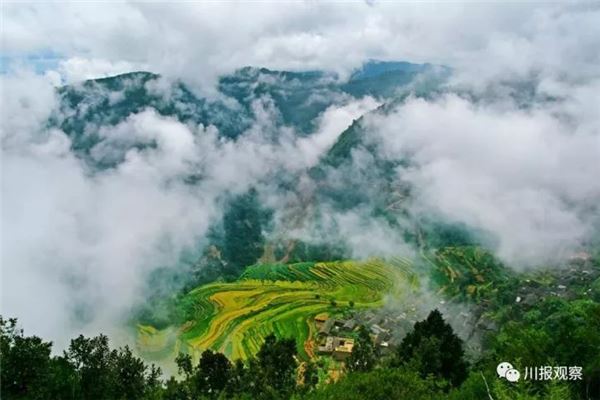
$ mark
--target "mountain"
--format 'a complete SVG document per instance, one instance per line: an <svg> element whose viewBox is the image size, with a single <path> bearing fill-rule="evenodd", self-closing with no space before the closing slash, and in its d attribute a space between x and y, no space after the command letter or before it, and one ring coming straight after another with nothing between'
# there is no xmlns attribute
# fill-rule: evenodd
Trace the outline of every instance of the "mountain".
<svg viewBox="0 0 600 400"><path fill-rule="evenodd" d="M168 81L155 74L147 72L134 72L106 78L91 80L58 88L60 106L49 123L61 129L71 138L73 150L88 160L90 150L103 139L96 132L98 127L117 125L129 116L145 109L153 109L161 115L173 117L182 122L215 126L224 138L236 139L249 128L255 118L253 104L260 99L268 99L277 111L279 119L278 124L291 127L300 135L308 135L314 131L317 117L329 106L341 103L349 98L356 98L368 95L383 100L402 90L406 91L417 76L428 74L442 80L447 70L437 71L429 64L418 64L382 62L371 62L366 64L347 81L342 81L336 74L320 71L297 72L275 71L264 68L245 67L219 79L217 86L218 95L207 97L200 96L182 81ZM105 165L101 162L100 167L112 166L112 162Z"/></svg>
<svg viewBox="0 0 600 400"><path fill-rule="evenodd" d="M60 107L48 123L63 130L71 139L73 151L90 166L91 171L113 168L121 163L129 149L153 146L152 142L143 142L134 137L119 143L118 156L100 157L94 150L107 140L102 132L108 127L117 125L136 113L149 109L187 124L214 126L223 140L237 141L260 119L264 108L268 109L270 122L276 126L290 130L299 138L308 138L316 131L320 115L329 107L342 105L369 95L382 105L370 112L371 116L384 115L409 96L434 97L442 93L443 84L452 71L445 67L404 62L369 61L355 71L345 81L333 73L325 71L275 71L264 68L246 67L219 78L215 93L204 97L181 81L171 81L150 72L134 72L107 78L91 80L59 88ZM208 259L200 262L199 270L213 270L218 272L197 278L202 281L215 279L221 274L234 278L248 264L228 255L256 253L258 257L276 260L310 261L339 258L349 254L343 238L331 236L324 240L300 241L288 236L287 230L321 223L327 216L328 209L341 213L358 210L391 229L401 232L407 242L421 245L428 240L450 244L472 244L467 227L449 225L435 216L416 216L410 214L411 186L398 177L397 168L408 165L411 159L393 160L381 159L378 148L368 140L363 114L344 130L315 166L291 176L284 172L268 177L268 182L254 182L253 185L266 184L297 199L284 206L284 210L273 210L257 201L259 194L250 192L225 201L224 221L212 227L210 243L218 250L208 252ZM369 166L357 171L352 156L357 151L368 155ZM308 191L301 184L303 175L309 177L313 189ZM283 216L275 228L270 216L276 211ZM192 185L201 177L190 170L190 178L185 181ZM220 254L216 259L209 254ZM239 216L246 216L238 223ZM213 267L204 268L207 263Z"/></svg>
<svg viewBox="0 0 600 400"><path fill-rule="evenodd" d="M400 62L369 61L356 70L345 81L333 73L325 71L275 71L264 68L246 67L219 78L215 93L204 97L181 81L171 81L149 72L134 72L107 78L91 80L59 88L60 107L48 123L63 130L71 139L73 151L89 165L92 171L115 167L122 162L128 150L154 145L134 138L119 143L119 157L101 158L93 150L105 140L101 130L119 124L132 115L149 109L184 123L215 127L223 140L236 141L261 117L257 107L270 108L269 117L276 126L291 129L298 138L310 137L316 130L320 115L330 106L341 106L354 99L371 96L381 104L371 115L386 114L409 96L433 97L438 95L451 72L448 67ZM429 236L409 220L417 217L408 214L411 187L397 178L396 168L409 163L409 159L392 161L381 159L374 145L364 140L367 136L363 122L365 116L361 116L342 132L315 166L294 176L282 174L270 178L269 184L305 200L287 205L287 210L277 210L286 214L275 232L267 216L274 212L245 194L227 201L224 219L245 214L245 223L228 230L218 223L212 230L211 241L224 259L210 261L215 268L233 277L244 267L226 255L266 246L271 248L272 258L299 261L338 258L346 253L343 240L331 238L325 243L288 242L285 232L289 228L315 223L323 219L322 210L328 207L341 212L359 209L402 233L409 242ZM362 171L356 171L351 156L356 150L369 154L370 165ZM302 175L308 175L315 188L307 194L300 184ZM470 242L463 226L458 233L443 234L447 237L458 237L460 242ZM435 231L447 231L447 224L440 225L435 217L431 221ZM189 185L199 179L192 173ZM264 232L272 238L265 243Z"/></svg>

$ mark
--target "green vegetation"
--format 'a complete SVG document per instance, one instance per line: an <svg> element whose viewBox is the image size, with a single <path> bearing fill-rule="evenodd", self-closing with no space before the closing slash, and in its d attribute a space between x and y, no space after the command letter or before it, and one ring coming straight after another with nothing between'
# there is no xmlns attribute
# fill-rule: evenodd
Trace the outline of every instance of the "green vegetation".
<svg viewBox="0 0 600 400"><path fill-rule="evenodd" d="M256 262L263 252L264 238L262 233L263 227L268 219L268 215L261 209L257 193L253 188L247 193L233 199L223 217L224 232L223 259L225 262L224 272L226 276L236 278L243 270L247 265L251 265Z"/></svg>
<svg viewBox="0 0 600 400"><path fill-rule="evenodd" d="M449 324L445 323L441 314L438 310L433 310L425 321L415 323L413 331L406 336L397 350L396 356L392 363L399 365L407 365L411 370L416 371L424 378L431 376L438 378L438 381L446 381L451 385L457 387L467 378L467 365L464 359L464 352L462 340L458 338Z"/></svg>
<svg viewBox="0 0 600 400"><path fill-rule="evenodd" d="M159 75L140 71L64 86L56 90L60 101L59 109L48 121L49 126L60 128L72 139L72 149L94 167L103 168L113 167L121 162L128 148L123 147L123 153L98 159L90 156L91 149L105 139L90 127L118 125L132 115L150 109L161 115L174 118L184 123L216 127L222 137L235 139L250 128L255 117L254 101L263 98L270 99L280 115L276 124L292 127L301 135L306 135L314 131L317 126L319 115L329 107L350 95L358 98L367 95L379 98L388 96L415 81L420 73L428 72L430 90L440 85L447 74L442 73L434 80L431 66L403 63L369 62L363 66L363 70L377 69L387 64L386 70L374 75L359 74L345 84L336 80L334 75L318 71L296 72L274 71L263 68L246 67L219 78L218 89L221 95L208 98L198 96L182 81L164 82ZM147 142L137 142L126 146L141 148L154 146ZM202 178L193 175L187 178L191 183Z"/></svg>
<svg viewBox="0 0 600 400"><path fill-rule="evenodd" d="M229 398L252 399L513 399L600 400L600 235L590 242L587 256L562 268L520 272L506 267L482 246L494 240L464 224L447 221L436 215L414 215L414 187L402 177L414 161L409 152L401 159L384 158L376 140L369 137L367 116L354 120L308 173L315 185L307 206L324 204L339 212L364 206L370 217L397 231L419 252L415 259L343 261L349 252L344 242L334 237L331 242L305 243L280 236L267 243L270 224L272 210L265 210L256 190L224 198L225 215L210 228L209 245L202 251L195 249L180 262L187 268L161 268L147 278L147 302L135 313L137 348L110 349L107 336L75 338L62 355L52 355L52 344L34 336L26 337L13 320L0 319L1 397L8 399L182 399ZM436 72L428 65L370 62L344 83L323 72L283 72L247 67L218 79L219 97L201 99L181 82L173 82L161 90L160 75L138 72L58 88L60 107L47 123L68 134L73 151L89 165L89 172L119 166L129 150L157 147L156 141L134 138L109 152L91 152L106 139L99 127L113 126L146 109L188 124L216 127L220 138L234 139L245 133L257 119L256 106L272 107L275 130L289 129L301 136L315 131L321 113L332 105L348 104L349 96L392 97L370 115L386 115L410 95L429 98L439 95L447 70L422 83L414 79L421 72ZM480 347L466 356L465 344L436 309L425 319L413 324L417 310L402 318L402 337L386 355L370 330L380 321L374 311L369 325L345 332L355 343L346 361L316 356L317 315L338 316L371 312L389 302L404 307L405 293L412 304L447 304L468 310L472 331L463 336ZM522 372L527 366L581 366L581 380L507 382L496 377L496 363L507 360ZM277 189L297 190L299 176L284 171L273 178ZM164 381L159 369L142 361L174 361L180 374ZM205 179L200 173L193 172L181 178L190 187ZM364 154L361 169L357 174L355 154ZM320 216L317 211L312 217L317 227Z"/></svg>
<svg viewBox="0 0 600 400"><path fill-rule="evenodd" d="M226 399L348 399L515 400L599 400L600 395L600 266L596 260L573 261L569 268L520 273L509 270L481 248L465 246L444 248L433 252L424 252L414 264L402 259L285 264L259 264L248 267L238 281L213 283L191 290L174 305L185 318L180 323L160 330L150 326L139 326L139 346L147 357L176 361L180 374L163 381L159 370L154 365L148 366L127 347L111 350L106 337L75 338L63 355L51 356L51 344L37 337L25 337L13 320L1 320L2 399L148 399L159 400ZM311 339L315 331L314 317L319 313L343 314L351 309L358 312L383 305L383 296L408 293L410 299L420 299L418 280L428 277L431 285L444 299L468 306L478 319L474 332L481 334L479 352L465 356L465 345L441 313L434 309L424 320L415 323L392 353L381 354L365 326L356 327L354 351L344 363L325 357L312 357ZM581 366L581 379L544 381L524 379L525 367L544 366ZM514 384L496 376L498 361L509 361L522 373L521 380ZM421 271L418 279L412 269Z"/></svg>
<svg viewBox="0 0 600 400"><path fill-rule="evenodd" d="M470 400L489 398L496 400L567 400L600 398L597 388L597 356L600 348L593 337L598 328L598 306L589 309L575 304L575 317L591 318L591 322L583 328L589 335L580 338L590 354L583 369L591 376L581 381L558 381L509 383L496 377L495 366L498 359L516 359L515 364L521 360L511 352L519 349L507 348L502 336L478 362L469 369L463 369L462 343L436 310L424 320L416 323L414 329L403 341L398 352L391 360L382 358L368 368L350 372L335 382L319 381L313 363L298 363L295 341L291 339L278 339L272 334L266 337L257 354L244 362L238 360L233 364L221 353L205 350L195 365L190 355L179 354L176 359L180 377L170 377L166 382L161 381L160 370L153 366L148 367L127 348L111 350L105 335L89 339L81 336L74 340L63 356L50 356L51 345L37 337L26 337L17 329L15 320L0 320L0 348L3 362L1 396L8 399L125 399L180 400L227 398L236 399L304 399L385 400L389 399ZM546 346L548 359L556 359L581 349L568 349L564 347L553 349ZM549 327L542 326L542 335L534 333L518 334L508 342L544 337ZM452 374L457 365L462 372L459 380ZM437 360L441 362L422 363L423 360Z"/></svg>
<svg viewBox="0 0 600 400"><path fill-rule="evenodd" d="M514 273L499 262L489 251L477 246L454 246L439 249L432 253L422 255L423 259L431 271L431 278L434 290L448 299L460 302L464 301L478 303L484 300L488 300L497 296L499 292L498 288L507 283L510 278Z"/></svg>
<svg viewBox="0 0 600 400"><path fill-rule="evenodd" d="M106 336L102 335L92 338L79 337L72 340L69 347L62 355L50 356L52 344L36 336L26 337L18 327L15 319L6 320L0 317L0 354L2 362L0 395L2 399L29 399L33 400L64 399L125 399L129 400L146 399L159 399L162 389L161 370L153 365L148 366L127 347L111 350Z"/></svg>
<svg viewBox="0 0 600 400"><path fill-rule="evenodd" d="M582 380L575 382L574 391L583 399L591 393L600 398L600 327L600 303L587 299L568 300L553 298L548 298L532 309L524 313L518 319L502 320L499 333L492 338L492 346L497 359L511 355L516 358L515 365L520 369L526 366L549 365L582 366Z"/></svg>
<svg viewBox="0 0 600 400"><path fill-rule="evenodd" d="M352 372L366 372L370 371L375 367L377 360L377 356L378 356L376 347L372 340L368 331L362 324L359 328L358 335L355 345L346 365L347 369Z"/></svg>
<svg viewBox="0 0 600 400"><path fill-rule="evenodd" d="M344 261L323 263L273 264L259 264L249 267L238 281L227 283L212 283L192 290L179 301L181 312L185 317L180 326L158 330L152 326L140 325L138 331L138 347L147 358L157 360L174 357L176 351L185 351L198 358L201 352L208 348L222 352L233 359L246 359L257 353L265 337L272 333L279 337L292 337L296 339L297 350L301 358L306 360L314 356L310 339L315 332L314 316L323 313L335 314L351 308L356 310L382 306L384 295L393 294L399 283L403 282L415 285L415 279L409 272L410 261L403 259L396 259L388 261L373 259L364 262Z"/></svg>
<svg viewBox="0 0 600 400"><path fill-rule="evenodd" d="M409 370L388 368L390 369L379 369L364 373L350 373L338 382L325 386L320 390L315 391L309 394L306 398L312 400L325 400L342 399L346 400L391 399L429 400L439 398L435 384L432 379L426 380L421 379L417 373Z"/></svg>
<svg viewBox="0 0 600 400"><path fill-rule="evenodd" d="M106 336L101 335L93 338L79 337L71 341L69 348L60 356L50 356L52 344L37 337L26 337L16 326L16 320L5 320L0 317L0 346L2 361L0 395L1 399L38 400L183 400L224 398L265 399L285 399L302 390L303 386L296 383L296 372L297 366L295 344L293 339L276 339L274 335L267 336L256 357L251 359L245 364L239 362L233 365L223 354L205 350L196 366L189 355L181 354L175 359L182 379L171 378L163 383L160 369L153 365L148 366L127 347L111 350Z"/></svg>

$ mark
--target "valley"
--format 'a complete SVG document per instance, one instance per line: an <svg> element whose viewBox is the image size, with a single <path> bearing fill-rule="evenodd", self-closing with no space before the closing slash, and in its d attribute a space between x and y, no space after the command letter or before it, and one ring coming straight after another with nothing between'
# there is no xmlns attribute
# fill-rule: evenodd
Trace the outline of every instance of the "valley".
<svg viewBox="0 0 600 400"><path fill-rule="evenodd" d="M138 325L138 347L145 357L152 360L173 359L179 350L197 357L207 348L222 352L232 359L246 359L255 355L267 335L274 332L277 337L295 338L299 356L306 361L315 356L310 343L316 333L315 316L320 314L339 315L350 312L381 307L385 296L400 296L403 291L411 290L418 282L411 270L411 261L403 258L395 258L390 260L372 259L365 261L343 261L316 263L307 262L292 264L261 264L248 267L236 282L206 284L187 293L178 304L189 319L179 327L170 326L161 330L145 325Z"/></svg>
<svg viewBox="0 0 600 400"><path fill-rule="evenodd" d="M482 2L321 2L308 0L289 2L114 2L3 2L0 133L2 204L0 327L0 399L24 400L600 400L600 67L600 2Z"/></svg>

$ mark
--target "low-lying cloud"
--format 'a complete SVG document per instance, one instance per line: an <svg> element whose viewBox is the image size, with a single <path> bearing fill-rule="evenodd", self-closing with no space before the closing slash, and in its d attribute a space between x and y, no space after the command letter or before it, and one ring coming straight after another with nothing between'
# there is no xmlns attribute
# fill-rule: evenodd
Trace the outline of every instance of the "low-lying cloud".
<svg viewBox="0 0 600 400"><path fill-rule="evenodd" d="M197 250L204 244L207 229L221 217L226 196L243 193L262 180L269 186L269 177L282 172L293 173L314 165L343 129L362 114L378 105L372 98L356 99L350 98L325 110L319 118L316 131L309 137L297 136L292 128L277 126L276 110L268 99L255 99L253 125L235 141L220 137L216 128L183 124L175 119L161 116L151 109L132 115L117 126L96 126L99 142L89 152L94 161L120 160L114 168L97 170L71 152L71 139L57 128L47 128L47 120L58 104L54 89L47 78L32 75L15 79L5 77L3 82L12 95L3 97L4 108L7 112L2 129L2 271L2 312L19 317L29 330L56 341L59 348L75 333L109 332L115 337L130 308L144 298L145 277L156 268L176 266L182 253ZM191 174L201 179L194 186L185 182Z"/></svg>
<svg viewBox="0 0 600 400"><path fill-rule="evenodd" d="M450 65L460 70L465 81L481 84L494 80L523 78L538 73L560 75L596 75L599 62L598 47L600 7L594 2L554 3L458 3L356 2L343 4L308 2L289 2L283 7L275 3L210 3L198 2L177 4L124 2L107 7L102 3L8 4L4 7L4 51L11 61L33 54L56 59L64 80L90 78L120 70L128 64L137 69L144 68L207 88L222 74L247 65L289 70L325 69L347 74L368 58L414 61Z"/></svg>
<svg viewBox="0 0 600 400"><path fill-rule="evenodd" d="M600 124L598 109L600 88L600 7L591 3L563 4L440 4L373 2L344 4L297 2L280 6L276 4L244 5L237 3L120 3L107 7L99 3L11 4L4 6L3 49L10 73L2 75L2 314L18 316L27 329L56 341L59 348L76 332L112 331L125 316L132 305L143 297L144 277L155 268L177 264L182 253L202 245L209 226L220 218L224 199L260 182L261 195L270 205L302 204L314 185L302 172L316 164L345 127L380 104L379 98L345 99L323 112L313 135L299 138L291 127L277 126L277 109L269 97L254 98L252 126L235 141L221 138L213 126L192 126L145 109L117 125L92 127L102 140L89 154L94 160L119 160L116 167L96 172L72 152L70 137L45 123L58 106L54 84L144 68L191 84L201 93L213 93L217 76L247 65L296 70L321 69L337 71L344 76L367 59L373 58L444 64L453 68L453 80L446 94L430 99L411 97L387 112L370 115L362 122L380 158L394 160L411 157L412 163L396 170L397 178L414 186L411 213L435 213L494 234L497 239L496 254L516 265L540 264L564 257L584 244L599 220ZM315 238L344 237L357 257L408 251L401 234L363 208L340 212L323 207L322 226L302 227L296 234ZM371 180L375 189L378 177L369 174L372 154L357 149L353 154L353 169L338 172L340 180ZM282 173L301 174L300 193L283 193L269 184L271 176ZM55 60L42 66L27 64L31 56L37 54ZM190 175L202 177L195 186L185 183ZM152 146L129 147L132 139ZM171 86L156 86L158 92Z"/></svg>
<svg viewBox="0 0 600 400"><path fill-rule="evenodd" d="M576 104L599 104L598 92L580 91L576 89L564 99L537 104L532 109L521 109L504 101L498 104L474 103L451 93L433 101L411 98L385 116L375 115L366 119L366 128L378 143L382 156L392 159L410 159L410 166L397 168L398 176L415 187L413 213L441 213L451 221L463 222L477 229L493 233L498 240L496 249L499 256L512 263L532 265L563 259L581 247L592 232L593 224L599 216L597 206L600 196L599 164L600 152L599 115L580 111Z"/></svg>

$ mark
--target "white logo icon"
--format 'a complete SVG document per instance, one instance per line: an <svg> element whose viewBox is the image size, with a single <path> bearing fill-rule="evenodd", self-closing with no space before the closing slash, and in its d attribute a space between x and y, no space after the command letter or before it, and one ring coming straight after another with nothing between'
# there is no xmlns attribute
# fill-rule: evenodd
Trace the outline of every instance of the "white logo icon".
<svg viewBox="0 0 600 400"><path fill-rule="evenodd" d="M498 376L506 379L510 382L516 382L520 379L520 375L519 371L515 369L510 363L506 362L501 362L497 367L497 372Z"/></svg>

